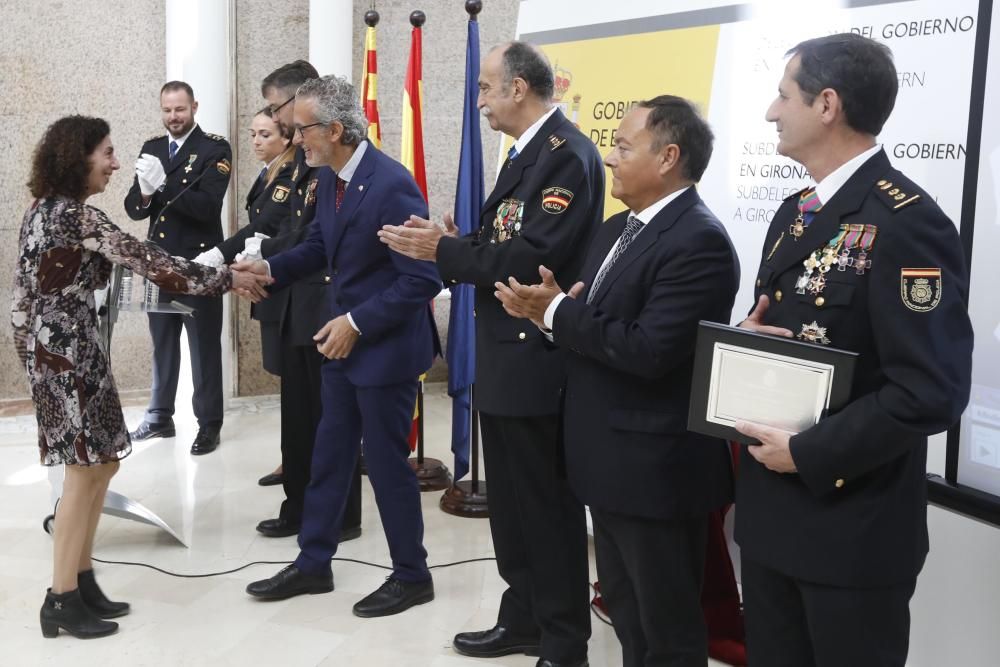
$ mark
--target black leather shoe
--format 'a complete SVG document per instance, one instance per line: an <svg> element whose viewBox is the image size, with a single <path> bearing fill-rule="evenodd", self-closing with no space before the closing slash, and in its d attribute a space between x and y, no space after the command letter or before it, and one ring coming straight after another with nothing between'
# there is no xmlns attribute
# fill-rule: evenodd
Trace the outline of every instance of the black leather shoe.
<svg viewBox="0 0 1000 667"><path fill-rule="evenodd" d="M554 661L544 658L540 658L536 663L535 667L589 667L589 662L586 658L576 661Z"/></svg>
<svg viewBox="0 0 1000 667"><path fill-rule="evenodd" d="M98 616L103 619L116 618L130 613L130 604L123 602L115 602L108 599L98 585L95 578L93 569L78 573L78 589L85 605Z"/></svg>
<svg viewBox="0 0 1000 667"><path fill-rule="evenodd" d="M142 441L159 437L173 437L177 434L173 422L153 423L144 420L134 431L130 432L130 436L133 441Z"/></svg>
<svg viewBox="0 0 1000 667"><path fill-rule="evenodd" d="M278 518L268 519L259 522L256 528L258 532L267 537L285 537L298 534L300 527L300 523L290 521L279 516Z"/></svg>
<svg viewBox="0 0 1000 667"><path fill-rule="evenodd" d="M340 532L338 544L357 539L362 535L362 527L359 525L348 528L342 528Z"/></svg>
<svg viewBox="0 0 1000 667"><path fill-rule="evenodd" d="M220 444L219 427L200 427L191 449L191 455L202 455L213 452Z"/></svg>
<svg viewBox="0 0 1000 667"><path fill-rule="evenodd" d="M246 591L249 595L266 600L280 600L303 594L319 594L334 591L334 586L332 573L321 575L310 575L302 572L294 565L289 565L272 577L268 579L253 582L247 586Z"/></svg>
<svg viewBox="0 0 1000 667"><path fill-rule="evenodd" d="M283 484L283 475L281 474L272 472L262 477L257 481L260 486L274 486Z"/></svg>
<svg viewBox="0 0 1000 667"><path fill-rule="evenodd" d="M399 613L413 606L429 602L434 599L433 581L429 579L423 582L406 582L390 576L380 588L367 596L353 606L354 615L365 618L386 616Z"/></svg>
<svg viewBox="0 0 1000 667"><path fill-rule="evenodd" d="M520 653L529 656L540 656L540 636L532 635L518 634L503 626L498 625L488 630L458 633L453 640L453 647L457 653L473 657L498 657L511 654Z"/></svg>
<svg viewBox="0 0 1000 667"><path fill-rule="evenodd" d="M60 594L53 594L49 588L39 615L42 635L47 638L56 638L61 629L80 639L87 639L103 637L115 633L119 627L116 622L101 619L83 602L79 589Z"/></svg>

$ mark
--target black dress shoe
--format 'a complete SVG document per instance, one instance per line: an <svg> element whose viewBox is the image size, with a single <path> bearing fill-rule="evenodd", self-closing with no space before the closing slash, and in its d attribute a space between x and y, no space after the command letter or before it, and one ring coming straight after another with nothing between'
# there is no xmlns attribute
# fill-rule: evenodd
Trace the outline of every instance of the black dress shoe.
<svg viewBox="0 0 1000 667"><path fill-rule="evenodd" d="M367 618L385 616L396 614L416 605L427 603L434 599L433 581L429 579L422 582L405 582L390 575L381 587L361 600L352 607L354 615Z"/></svg>
<svg viewBox="0 0 1000 667"><path fill-rule="evenodd" d="M535 667L589 667L589 661L585 658L575 661L555 661L544 658L540 658L536 663Z"/></svg>
<svg viewBox="0 0 1000 667"><path fill-rule="evenodd" d="M119 627L116 622L101 619L85 604L78 589L60 594L52 593L49 588L39 615L42 635L47 638L56 638L61 629L80 639L87 639L103 637L115 633Z"/></svg>
<svg viewBox="0 0 1000 667"><path fill-rule="evenodd" d="M191 455L202 455L213 452L220 444L219 428L215 427L200 427L191 449Z"/></svg>
<svg viewBox="0 0 1000 667"><path fill-rule="evenodd" d="M133 441L142 441L159 437L173 437L177 434L173 422L153 423L144 420L134 431L130 432L130 436Z"/></svg>
<svg viewBox="0 0 1000 667"><path fill-rule="evenodd" d="M360 525L347 528L342 528L340 532L338 543L342 543L356 539L360 537L362 533L362 529Z"/></svg>
<svg viewBox="0 0 1000 667"><path fill-rule="evenodd" d="M95 578L93 569L78 573L78 589L85 605L98 616L103 619L116 618L130 613L130 604L123 602L115 602L108 599L98 585Z"/></svg>
<svg viewBox="0 0 1000 667"><path fill-rule="evenodd" d="M249 595L266 600L280 600L303 594L317 594L330 592L334 590L332 573L321 575L310 575L302 572L294 565L289 565L272 577L268 579L253 582L247 586L246 591Z"/></svg>
<svg viewBox="0 0 1000 667"><path fill-rule="evenodd" d="M540 656L540 639L539 635L518 634L503 626L498 625L488 630L458 633L453 640L453 647L457 653L473 657L498 657L511 654L520 653L530 656Z"/></svg>
<svg viewBox="0 0 1000 667"><path fill-rule="evenodd" d="M298 534L300 527L300 523L291 521L281 517L268 519L262 521L257 524L256 529L258 532L267 537L285 537Z"/></svg>
<svg viewBox="0 0 1000 667"><path fill-rule="evenodd" d="M274 486L283 484L283 475L279 473L273 473L273 472L261 477L258 481L259 486Z"/></svg>

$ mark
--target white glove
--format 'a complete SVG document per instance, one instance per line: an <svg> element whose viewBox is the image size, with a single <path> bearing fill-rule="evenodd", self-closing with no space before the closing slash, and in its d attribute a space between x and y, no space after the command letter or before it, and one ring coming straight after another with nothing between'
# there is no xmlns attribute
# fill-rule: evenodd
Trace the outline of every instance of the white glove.
<svg viewBox="0 0 1000 667"><path fill-rule="evenodd" d="M271 238L267 235L257 232L254 237L245 239L245 250L237 255L236 261L251 260L258 260L263 259L260 248L263 240Z"/></svg>
<svg viewBox="0 0 1000 667"><path fill-rule="evenodd" d="M213 248L202 253L193 259L192 261L199 264L211 267L221 267L225 264L223 253L217 248Z"/></svg>
<svg viewBox="0 0 1000 667"><path fill-rule="evenodd" d="M152 155L143 153L137 162L136 169L140 179L144 179L148 185L152 187L154 191L162 189L166 181L166 175L162 164L158 158Z"/></svg>
<svg viewBox="0 0 1000 667"><path fill-rule="evenodd" d="M142 195L148 197L152 196L156 189L146 178L146 173L149 168L145 156L141 156L137 161L135 165L135 173Z"/></svg>

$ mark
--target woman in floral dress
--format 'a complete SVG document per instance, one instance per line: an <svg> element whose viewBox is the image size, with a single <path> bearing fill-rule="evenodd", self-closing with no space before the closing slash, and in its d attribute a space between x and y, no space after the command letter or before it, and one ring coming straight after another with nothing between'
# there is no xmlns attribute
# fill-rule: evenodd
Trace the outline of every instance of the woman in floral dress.
<svg viewBox="0 0 1000 667"><path fill-rule="evenodd" d="M262 290L250 276L225 269L206 267L168 254L157 246L124 233L100 210L84 203L89 197L104 191L113 172L120 167L112 146L109 125L101 119L70 115L50 125L34 153L29 187L35 199L23 217L13 291L12 318L15 345L29 378L38 424L38 441L42 465L65 465L65 481L55 520L53 581L40 612L41 628L45 637L55 637L61 628L80 638L100 637L116 632L118 624L104 619L128 614L129 604L107 600L95 581L91 561L91 550L108 483L132 448L104 345L99 335L94 290L106 286L114 262L149 278L166 291L214 295L238 288L260 295Z"/></svg>

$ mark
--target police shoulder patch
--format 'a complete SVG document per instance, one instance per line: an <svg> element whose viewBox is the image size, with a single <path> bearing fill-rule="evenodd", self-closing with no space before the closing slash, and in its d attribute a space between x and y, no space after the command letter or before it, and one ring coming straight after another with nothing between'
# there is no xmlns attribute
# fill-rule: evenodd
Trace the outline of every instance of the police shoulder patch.
<svg viewBox="0 0 1000 667"><path fill-rule="evenodd" d="M909 194L905 192L897 185L886 179L880 179L875 184L875 191L878 199L888 206L892 210L899 210L918 201L922 197L918 194Z"/></svg>
<svg viewBox="0 0 1000 667"><path fill-rule="evenodd" d="M559 136L555 134L553 134L548 137L548 141L550 145L550 153L555 151L565 144L566 140L564 137Z"/></svg>
<svg viewBox="0 0 1000 667"><path fill-rule="evenodd" d="M223 158L216 163L216 167L219 172L224 175L228 175L231 171L231 167L230 163L228 159Z"/></svg>
<svg viewBox="0 0 1000 667"><path fill-rule="evenodd" d="M900 277L900 293L903 304L908 308L916 312L927 312L934 309L939 303L942 295L942 272L940 268L901 268Z"/></svg>
<svg viewBox="0 0 1000 667"><path fill-rule="evenodd" d="M276 185L272 193L272 201L279 203L283 203L287 201L290 190L288 187L280 185Z"/></svg>
<svg viewBox="0 0 1000 667"><path fill-rule="evenodd" d="M543 190L541 194L542 198L541 206L544 211L551 214L561 214L568 208L575 194L565 188L557 187L550 187Z"/></svg>

